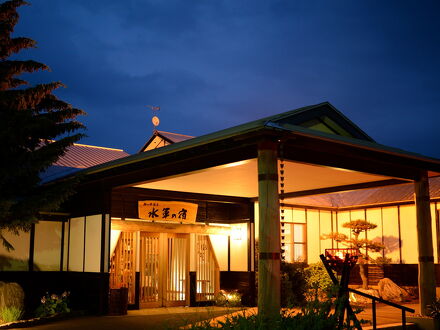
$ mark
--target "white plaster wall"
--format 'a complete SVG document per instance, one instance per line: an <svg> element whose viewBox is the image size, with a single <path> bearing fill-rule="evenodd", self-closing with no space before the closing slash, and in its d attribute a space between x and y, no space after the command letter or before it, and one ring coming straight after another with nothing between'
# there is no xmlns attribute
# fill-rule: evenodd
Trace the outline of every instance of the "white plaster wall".
<svg viewBox="0 0 440 330"><path fill-rule="evenodd" d="M40 221L35 225L34 248L34 270L47 271L60 271L61 251L62 222L48 221Z"/></svg>
<svg viewBox="0 0 440 330"><path fill-rule="evenodd" d="M315 263L320 260L319 255L324 252L320 252L320 227L319 210L307 210L307 263Z"/></svg>
<svg viewBox="0 0 440 330"><path fill-rule="evenodd" d="M228 269L228 236L224 235L209 235L217 260L219 264L220 271L227 271Z"/></svg>
<svg viewBox="0 0 440 330"><path fill-rule="evenodd" d="M63 258L63 271L67 271L68 269L68 263L69 245L69 222L64 222L64 239Z"/></svg>
<svg viewBox="0 0 440 330"><path fill-rule="evenodd" d="M68 270L71 271L77 271L82 272L84 269L84 235L85 217L79 217L77 218L71 218L70 221L69 255Z"/></svg>
<svg viewBox="0 0 440 330"><path fill-rule="evenodd" d="M242 237L234 237L235 235L231 235L230 244L230 271L248 271L248 256L247 223L243 223L241 224L231 224L231 231L237 231L242 234L237 235Z"/></svg>
<svg viewBox="0 0 440 330"><path fill-rule="evenodd" d="M350 212L348 211L339 211L337 214L337 221L334 221L334 231L337 232L344 234L349 238L351 238L351 232L349 228L345 228L344 229L343 224L349 222L350 220ZM334 247L343 248L347 247L344 244L335 242ZM335 215L333 219L336 219Z"/></svg>
<svg viewBox="0 0 440 330"><path fill-rule="evenodd" d="M29 269L28 264L29 259L30 239L30 233L21 231L20 230L19 235L15 235L15 234L6 230L2 230L2 235L11 243L15 250L9 251L0 243L0 271L26 271Z"/></svg>
<svg viewBox="0 0 440 330"><path fill-rule="evenodd" d="M305 209L300 209L292 208L292 222L297 223L306 223L306 213Z"/></svg>
<svg viewBox="0 0 440 330"><path fill-rule="evenodd" d="M371 209L367 209L366 212L366 220L373 224L375 224L377 227L369 231L367 234L368 239L382 244L383 237L382 236L382 213L381 208L373 208ZM381 257L383 254L382 250L381 252L373 253L375 252L369 252L369 256L370 255L374 258Z"/></svg>
<svg viewBox="0 0 440 330"><path fill-rule="evenodd" d="M332 232L332 212L330 211L321 210L319 213L320 223L320 237L324 234L328 234ZM321 243L321 253L324 253L325 249L329 249L332 248L332 241L329 239L320 239Z"/></svg>
<svg viewBox="0 0 440 330"><path fill-rule="evenodd" d="M84 272L100 272L101 257L102 225L102 214L87 216L85 221L86 229L85 249Z"/></svg>
<svg viewBox="0 0 440 330"><path fill-rule="evenodd" d="M384 244L386 247L385 252L385 257L390 258L392 263L400 263L399 240L398 215L397 205L392 207L386 207L382 208L382 217L384 240ZM414 232L417 228L413 228Z"/></svg>

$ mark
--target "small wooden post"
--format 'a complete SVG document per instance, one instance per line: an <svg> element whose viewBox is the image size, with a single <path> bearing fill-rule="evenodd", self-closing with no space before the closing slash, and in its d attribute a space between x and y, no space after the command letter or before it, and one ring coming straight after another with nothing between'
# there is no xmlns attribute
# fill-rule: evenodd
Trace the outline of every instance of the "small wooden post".
<svg viewBox="0 0 440 330"><path fill-rule="evenodd" d="M427 310L427 306L433 303L436 297L434 260L433 254L432 231L430 205L429 184L427 172L423 172L419 179L415 181L415 198L417 222L418 254L419 252L419 276L418 280L419 288L419 297L420 311L422 315L426 316L428 312Z"/></svg>
<svg viewBox="0 0 440 330"><path fill-rule="evenodd" d="M264 141L259 144L258 153L259 211L259 252L258 275L258 304L259 314L265 319L269 319L278 317L280 312L280 226L279 207L278 186L277 151L277 143L273 141Z"/></svg>

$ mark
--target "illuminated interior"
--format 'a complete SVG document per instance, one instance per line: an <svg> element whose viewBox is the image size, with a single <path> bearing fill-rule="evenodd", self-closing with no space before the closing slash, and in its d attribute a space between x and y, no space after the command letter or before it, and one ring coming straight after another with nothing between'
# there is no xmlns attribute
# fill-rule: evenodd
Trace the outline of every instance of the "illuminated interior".
<svg viewBox="0 0 440 330"><path fill-rule="evenodd" d="M187 192L233 196L245 197L252 198L258 196L257 163L257 159L249 159L249 160L208 168L204 170L191 172L171 177L161 179L136 185L136 187L145 188ZM381 176L331 167L312 165L288 161L284 161L285 165L285 192L294 192L331 187L335 187L343 185L361 183L372 182L390 179L390 177Z"/></svg>

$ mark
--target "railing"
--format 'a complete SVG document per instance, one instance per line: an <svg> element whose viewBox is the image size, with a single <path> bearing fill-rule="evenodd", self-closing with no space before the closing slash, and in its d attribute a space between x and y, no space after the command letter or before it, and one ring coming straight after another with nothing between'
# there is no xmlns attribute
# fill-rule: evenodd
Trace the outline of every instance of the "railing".
<svg viewBox="0 0 440 330"><path fill-rule="evenodd" d="M406 312L415 313L415 310L402 305L397 304L377 297L370 295L354 289L348 288L348 291L362 296L367 298L372 299L372 321L373 329L377 329L376 312L376 301L379 302L383 303L396 308L400 309L402 313L402 328L406 330Z"/></svg>
<svg viewBox="0 0 440 330"><path fill-rule="evenodd" d="M325 256L321 253L320 257L327 272L333 283L339 287L338 297L342 296L349 292L355 293L372 300L372 317L373 329L377 329L376 312L376 301L381 302L393 307L400 309L402 312L402 328L405 329L406 327L406 312L414 313L415 310L368 294L359 291L348 287L349 274L350 270L350 266L354 265L350 259L350 255L347 253L343 262L341 281L339 284L335 275L332 270L330 263ZM338 329L342 329L344 313L345 307L347 310L348 316L352 316L355 324L355 328L361 330L361 326L359 322L354 314L349 302L348 298L345 303L344 309L342 309L342 317L338 320L340 321ZM340 264L342 259L339 258L338 263ZM338 268L337 265L333 268Z"/></svg>

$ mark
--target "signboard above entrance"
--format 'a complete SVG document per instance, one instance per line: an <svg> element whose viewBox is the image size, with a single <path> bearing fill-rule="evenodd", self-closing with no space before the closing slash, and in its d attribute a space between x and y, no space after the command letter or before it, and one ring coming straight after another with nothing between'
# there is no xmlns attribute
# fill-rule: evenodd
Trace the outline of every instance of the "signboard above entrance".
<svg viewBox="0 0 440 330"><path fill-rule="evenodd" d="M138 214L139 218L152 221L156 221L184 223L195 223L197 214L198 205L193 203L180 202L174 201L160 201L147 200L143 201L138 201Z"/></svg>

